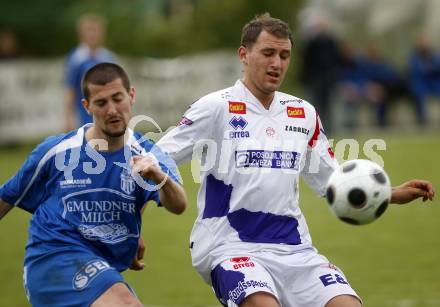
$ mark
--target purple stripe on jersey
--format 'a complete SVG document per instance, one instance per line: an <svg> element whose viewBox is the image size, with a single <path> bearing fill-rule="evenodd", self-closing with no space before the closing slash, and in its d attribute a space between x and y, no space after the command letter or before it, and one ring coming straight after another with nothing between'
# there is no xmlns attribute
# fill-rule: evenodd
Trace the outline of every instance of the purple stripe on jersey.
<svg viewBox="0 0 440 307"><path fill-rule="evenodd" d="M244 300L245 296L245 289L241 289L244 291L235 291L239 285L243 283L245 278L244 274L238 271L225 270L221 265L217 265L215 269L211 271L211 277L213 288L218 299L223 306L227 306L227 302L230 298L237 306Z"/></svg>
<svg viewBox="0 0 440 307"><path fill-rule="evenodd" d="M232 185L226 185L223 181L216 179L211 173L207 178L206 194L205 203L205 208L203 214L203 219L208 218L218 217L222 217L227 215L229 211L229 206L231 194L233 188Z"/></svg>
<svg viewBox="0 0 440 307"><path fill-rule="evenodd" d="M237 231L240 238L243 242L266 243L280 243L293 245L297 245L301 243L300 235L298 231L298 221L292 217L276 215L270 213L258 212L252 212L245 209L239 209L239 210L229 213L228 218L230 225Z"/></svg>

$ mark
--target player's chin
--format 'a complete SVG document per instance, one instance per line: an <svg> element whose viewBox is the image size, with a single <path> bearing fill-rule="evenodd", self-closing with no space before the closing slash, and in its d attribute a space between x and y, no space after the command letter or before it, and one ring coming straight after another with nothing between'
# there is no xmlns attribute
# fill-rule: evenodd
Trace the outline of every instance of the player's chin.
<svg viewBox="0 0 440 307"><path fill-rule="evenodd" d="M265 89L267 93L272 93L276 91L280 88L280 83L276 82L270 82L266 84Z"/></svg>
<svg viewBox="0 0 440 307"><path fill-rule="evenodd" d="M107 129L104 131L107 136L115 138L116 137L120 137L124 135L126 131L126 126L115 129Z"/></svg>

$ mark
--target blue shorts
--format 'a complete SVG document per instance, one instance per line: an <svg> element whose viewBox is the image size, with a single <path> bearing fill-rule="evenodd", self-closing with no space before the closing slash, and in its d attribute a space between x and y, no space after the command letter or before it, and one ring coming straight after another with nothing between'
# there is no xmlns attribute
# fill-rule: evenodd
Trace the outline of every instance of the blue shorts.
<svg viewBox="0 0 440 307"><path fill-rule="evenodd" d="M103 258L97 256L88 250L75 248L64 248L53 250L41 256L30 259L26 259L26 263L24 269L24 285L27 297L33 307L46 306L55 306L59 307L68 306L89 306L102 294L114 284L120 282L124 282L123 278L119 272L108 264Z"/></svg>

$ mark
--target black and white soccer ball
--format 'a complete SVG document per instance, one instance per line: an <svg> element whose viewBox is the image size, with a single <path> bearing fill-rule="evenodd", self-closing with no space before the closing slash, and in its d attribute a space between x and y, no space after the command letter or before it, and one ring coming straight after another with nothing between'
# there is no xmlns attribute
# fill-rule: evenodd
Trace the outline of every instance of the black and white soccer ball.
<svg viewBox="0 0 440 307"><path fill-rule="evenodd" d="M389 178L385 171L377 164L369 160L359 159L344 162L330 177L327 186L326 194L328 203L331 210L339 219L347 223L355 225L361 225L371 223L382 215L386 210L391 198L391 186Z"/></svg>

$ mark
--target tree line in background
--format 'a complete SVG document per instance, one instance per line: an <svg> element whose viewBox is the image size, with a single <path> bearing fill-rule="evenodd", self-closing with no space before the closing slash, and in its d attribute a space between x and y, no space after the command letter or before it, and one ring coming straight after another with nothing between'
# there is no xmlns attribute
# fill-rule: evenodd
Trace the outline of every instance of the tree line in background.
<svg viewBox="0 0 440 307"><path fill-rule="evenodd" d="M114 0L52 0L30 1L21 0L13 1L0 0L0 5L2 12L0 19L0 30L12 31L17 37L21 54L27 57L44 57L61 56L77 44L75 23L78 16L86 12L99 13L107 19L107 46L118 54L129 56L171 57L183 54L221 48L236 48L239 43L242 26L254 16L267 11L273 16L288 21L295 31L295 17L303 1L279 0L275 1L257 0L131 0L124 1Z"/></svg>

